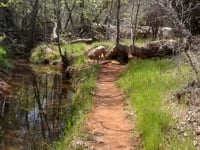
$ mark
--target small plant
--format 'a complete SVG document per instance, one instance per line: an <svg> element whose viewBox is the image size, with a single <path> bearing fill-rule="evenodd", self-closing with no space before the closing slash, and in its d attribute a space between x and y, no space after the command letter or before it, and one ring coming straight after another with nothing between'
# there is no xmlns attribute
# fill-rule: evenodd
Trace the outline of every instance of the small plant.
<svg viewBox="0 0 200 150"><path fill-rule="evenodd" d="M10 67L11 65L8 57L8 53L9 51L7 47L3 45L0 45L0 67Z"/></svg>

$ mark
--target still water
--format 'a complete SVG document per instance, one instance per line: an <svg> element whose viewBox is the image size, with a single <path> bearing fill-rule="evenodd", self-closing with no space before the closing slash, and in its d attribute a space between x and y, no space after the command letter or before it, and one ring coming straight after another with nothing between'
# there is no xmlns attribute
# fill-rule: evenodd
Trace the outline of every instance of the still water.
<svg viewBox="0 0 200 150"><path fill-rule="evenodd" d="M17 76L13 95L10 99L0 101L0 150L32 150L45 149L55 141L62 137L64 133L65 123L67 119L66 117L69 110L70 104L70 98L72 93L69 87L71 86L62 79L62 75L58 73L38 73L34 71L30 71L32 72L22 74Z"/></svg>

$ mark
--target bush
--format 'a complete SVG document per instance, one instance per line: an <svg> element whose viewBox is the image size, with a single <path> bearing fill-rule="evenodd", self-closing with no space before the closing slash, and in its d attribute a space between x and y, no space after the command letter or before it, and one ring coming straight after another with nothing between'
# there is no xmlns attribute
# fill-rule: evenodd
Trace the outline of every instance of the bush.
<svg viewBox="0 0 200 150"><path fill-rule="evenodd" d="M8 53L9 51L7 47L2 45L0 45L0 67L10 67L10 62L8 57Z"/></svg>
<svg viewBox="0 0 200 150"><path fill-rule="evenodd" d="M32 55L31 53L30 61L33 63L44 63L46 60L50 62L50 61L59 59L59 57L60 57L58 52L55 46L51 46L44 44L40 44L42 45L38 45L35 49L33 49Z"/></svg>

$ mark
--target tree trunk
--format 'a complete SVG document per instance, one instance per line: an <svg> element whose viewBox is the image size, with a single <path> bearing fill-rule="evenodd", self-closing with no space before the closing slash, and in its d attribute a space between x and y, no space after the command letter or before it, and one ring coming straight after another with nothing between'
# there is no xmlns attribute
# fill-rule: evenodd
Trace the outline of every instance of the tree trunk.
<svg viewBox="0 0 200 150"><path fill-rule="evenodd" d="M117 2L117 17L116 15L117 23L117 31L116 44L116 48L119 44L120 38L120 13L121 1L119 0Z"/></svg>
<svg viewBox="0 0 200 150"><path fill-rule="evenodd" d="M54 7L56 8L55 10L57 22L57 32L56 30L57 36L57 41L59 53L62 60L63 67L63 71L64 70L68 67L69 63L66 52L65 53L63 56L61 47L60 38L60 34L62 29L61 26L61 17L60 19L61 11L60 13L61 7L61 0L58 0L57 7L56 7L56 3L54 3L55 5Z"/></svg>
<svg viewBox="0 0 200 150"><path fill-rule="evenodd" d="M80 3L81 14L80 18L80 22L83 27L85 24L85 17L83 11L83 10L85 6L85 1L83 0L81 0Z"/></svg>
<svg viewBox="0 0 200 150"><path fill-rule="evenodd" d="M30 38L28 40L27 44L27 48L30 49L34 47L35 43L35 35L36 37L35 33L36 25L37 16L39 9L39 0L35 0L35 2L32 13L32 17L31 21L32 19L31 25Z"/></svg>
<svg viewBox="0 0 200 150"><path fill-rule="evenodd" d="M74 0L74 2L71 9L70 9L66 0L65 1L65 5L69 13L69 14L65 27L66 30L70 20L71 22L71 24L74 31L74 26L73 22L72 17L73 10L75 6L77 0Z"/></svg>
<svg viewBox="0 0 200 150"><path fill-rule="evenodd" d="M141 1L139 0L137 0L137 7L135 19L135 22L133 31L134 33L133 32L132 44L135 45L136 34L137 26L138 19L139 11L141 3Z"/></svg>
<svg viewBox="0 0 200 150"><path fill-rule="evenodd" d="M131 41L133 46L134 44L134 23L133 19L135 19L133 17L134 13L135 1L132 1L132 5L131 18Z"/></svg>

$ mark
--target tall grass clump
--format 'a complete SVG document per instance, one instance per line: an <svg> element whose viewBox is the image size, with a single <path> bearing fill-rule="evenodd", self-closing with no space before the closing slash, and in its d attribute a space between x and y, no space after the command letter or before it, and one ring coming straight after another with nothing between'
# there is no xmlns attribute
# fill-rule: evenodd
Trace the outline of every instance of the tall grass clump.
<svg viewBox="0 0 200 150"><path fill-rule="evenodd" d="M134 60L129 63L127 70L123 73L118 81L118 83L121 88L131 100L131 105L134 110L136 110L136 114L137 118L136 119L137 127L141 135L145 150L154 150L163 149L165 138L166 133L172 124L172 118L168 112L163 109L165 104L163 100L166 95L170 93L177 88L183 86L183 84L187 82L188 79L178 75L177 72L176 65L169 60L166 59L162 60ZM186 72L184 67L180 69Z"/></svg>
<svg viewBox="0 0 200 150"><path fill-rule="evenodd" d="M80 67L86 62L86 58L84 54L85 51L87 46L85 43L77 43L75 44L67 44L63 45L63 50L67 52L66 53L70 56L74 57L72 64L75 66Z"/></svg>
<svg viewBox="0 0 200 150"><path fill-rule="evenodd" d="M43 43L38 45L37 44L37 48L36 46L32 51L32 53L30 59L31 62L37 64L44 63L45 61L49 61L56 60L60 59L59 53L58 52L57 47Z"/></svg>
<svg viewBox="0 0 200 150"><path fill-rule="evenodd" d="M93 97L90 93L96 89L96 77L99 69L99 65L93 65L89 68L83 71L80 75L80 77L85 80L80 84L80 85L77 91L73 94L72 98L72 102L69 108L69 111L67 115L67 119L66 123L65 134L64 138L58 142L52 144L50 149L62 150L67 149L73 150L75 145L73 145L73 141L78 137L82 137L85 136L83 127L82 126L86 118L87 114L91 109L93 104Z"/></svg>

